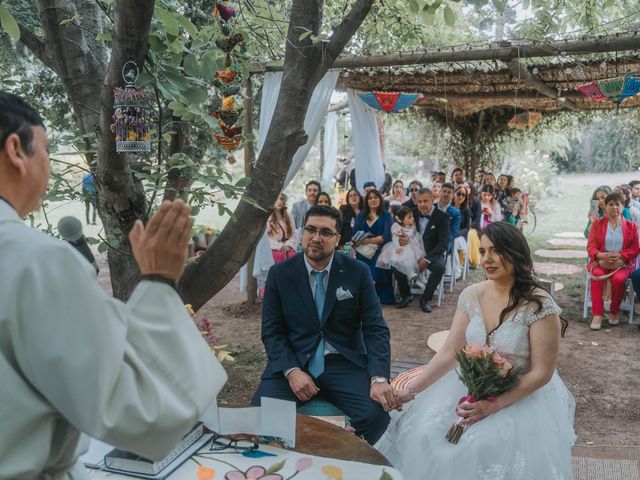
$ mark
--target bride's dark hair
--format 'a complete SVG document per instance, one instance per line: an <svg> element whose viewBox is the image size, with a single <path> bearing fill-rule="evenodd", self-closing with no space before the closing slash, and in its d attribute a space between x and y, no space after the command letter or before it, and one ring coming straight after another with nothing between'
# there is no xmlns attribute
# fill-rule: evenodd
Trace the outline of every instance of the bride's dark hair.
<svg viewBox="0 0 640 480"><path fill-rule="evenodd" d="M533 263L529 246L522 232L512 224L505 222L496 222L489 225L483 230L481 236L486 235L491 241L496 251L504 261L512 265L514 278L514 283L510 291L508 304L501 312L497 329L502 324L507 315L517 309L521 300L533 302L537 305L537 313L542 309L542 297L535 293L535 289L543 289L534 276ZM568 326L568 322L561 317L561 333L563 337Z"/></svg>

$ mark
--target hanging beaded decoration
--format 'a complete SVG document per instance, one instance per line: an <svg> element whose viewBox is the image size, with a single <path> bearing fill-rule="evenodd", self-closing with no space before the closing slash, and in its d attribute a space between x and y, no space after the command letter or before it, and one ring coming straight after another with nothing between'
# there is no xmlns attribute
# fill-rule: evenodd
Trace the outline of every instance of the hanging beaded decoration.
<svg viewBox="0 0 640 480"><path fill-rule="evenodd" d="M122 68L122 76L125 83L124 89L119 87L114 89L114 113L112 119L111 129L115 136L117 153L134 152L150 152L151 148L148 113L149 97L145 91L133 87L139 75L139 68L134 61L127 61Z"/></svg>
<svg viewBox="0 0 640 480"><path fill-rule="evenodd" d="M222 35L215 39L215 46L225 53L225 69L215 72L214 86L216 87L219 96L214 101L212 107L212 114L218 121L222 134L215 134L214 138L221 147L228 151L227 159L230 164L236 163L232 151L239 147L243 138L242 133L242 126L236 125L242 112L241 99L235 96L240 92L242 80L239 67L232 63L233 50L244 42L242 33L234 33L234 24L233 20L236 15L235 9L217 0L214 3L214 15L218 20L220 31Z"/></svg>

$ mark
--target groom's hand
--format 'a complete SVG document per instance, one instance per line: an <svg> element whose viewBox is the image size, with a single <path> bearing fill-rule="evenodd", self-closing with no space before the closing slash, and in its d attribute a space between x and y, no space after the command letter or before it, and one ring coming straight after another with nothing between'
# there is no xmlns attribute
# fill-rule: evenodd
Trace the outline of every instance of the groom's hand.
<svg viewBox="0 0 640 480"><path fill-rule="evenodd" d="M398 406L399 402L396 392L390 384L386 383L372 383L370 391L370 398L380 404L386 412L396 408Z"/></svg>
<svg viewBox="0 0 640 480"><path fill-rule="evenodd" d="M308 401L318 393L319 389L315 384L312 378L300 369L293 369L287 377L291 389L297 398L302 401Z"/></svg>

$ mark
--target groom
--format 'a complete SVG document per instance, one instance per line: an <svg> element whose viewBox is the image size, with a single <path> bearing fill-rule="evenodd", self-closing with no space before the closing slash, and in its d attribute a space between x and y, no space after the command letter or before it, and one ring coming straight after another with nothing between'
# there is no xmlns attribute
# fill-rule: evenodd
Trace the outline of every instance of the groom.
<svg viewBox="0 0 640 480"><path fill-rule="evenodd" d="M341 215L337 209L325 206L312 206L306 214L301 239L303 252L288 260L275 265L270 269L265 288L262 316L262 339L269 360L251 403L258 405L262 396L297 401L298 407L318 395L342 410L350 417L357 434L373 445L385 430L389 422L388 411L398 406L397 396L388 382L390 371L390 334L382 315L381 307L367 265L335 251L339 241L342 222Z"/></svg>

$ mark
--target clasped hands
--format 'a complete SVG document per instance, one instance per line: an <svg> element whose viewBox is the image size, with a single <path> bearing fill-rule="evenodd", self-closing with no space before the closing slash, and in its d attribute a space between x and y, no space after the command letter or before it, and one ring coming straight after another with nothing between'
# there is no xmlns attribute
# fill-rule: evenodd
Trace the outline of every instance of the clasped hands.
<svg viewBox="0 0 640 480"><path fill-rule="evenodd" d="M598 258L600 265L604 268L613 270L614 269L622 267L625 263L620 252L601 252L596 255L597 259Z"/></svg>

